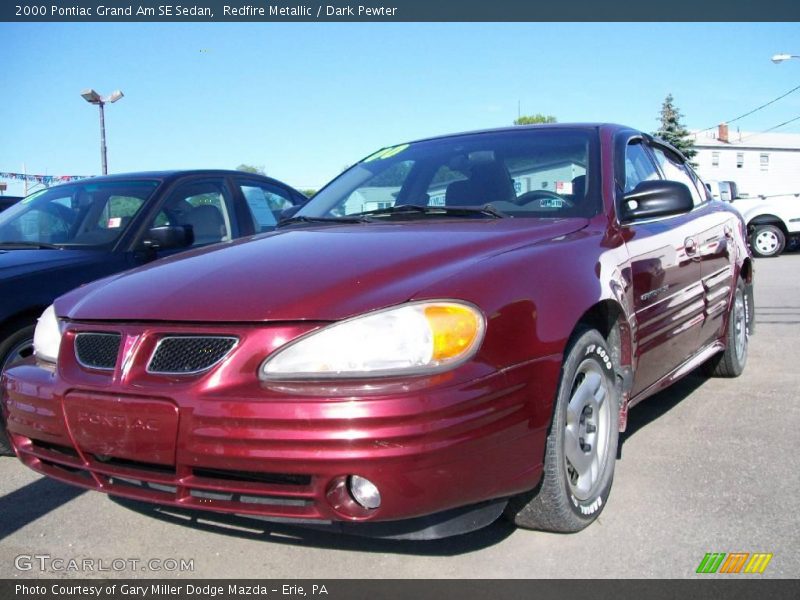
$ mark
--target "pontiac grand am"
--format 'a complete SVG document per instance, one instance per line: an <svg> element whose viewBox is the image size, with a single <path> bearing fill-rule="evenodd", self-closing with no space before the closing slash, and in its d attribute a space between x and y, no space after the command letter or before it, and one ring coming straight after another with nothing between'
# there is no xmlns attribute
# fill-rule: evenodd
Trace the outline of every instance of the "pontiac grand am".
<svg viewBox="0 0 800 600"><path fill-rule="evenodd" d="M467 532L505 516L521 527L562 532L578 531L595 520L609 501L619 439L631 407L700 366L719 376L738 377L745 365L753 313L753 268L740 216L726 204L712 199L683 156L663 142L627 127L603 124L534 126L446 136L383 148L345 171L273 232L213 249L201 249L84 286L57 299L39 318L34 337L35 356L5 371L2 402L13 446L21 462L39 473L83 487L158 504L249 515L386 537L431 538Z"/></svg>

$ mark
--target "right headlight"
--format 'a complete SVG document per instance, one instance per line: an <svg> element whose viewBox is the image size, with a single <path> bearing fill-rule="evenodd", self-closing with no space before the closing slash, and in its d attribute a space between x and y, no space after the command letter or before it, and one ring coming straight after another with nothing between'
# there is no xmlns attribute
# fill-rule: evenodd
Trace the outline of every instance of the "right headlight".
<svg viewBox="0 0 800 600"><path fill-rule="evenodd" d="M476 352L482 341L485 329L485 321L482 313L474 305L456 301L426 301L411 303L362 315L329 326L302 337L275 351L261 366L260 377L266 380L290 380L332 378L350 378L429 373L451 368L467 360Z"/></svg>
<svg viewBox="0 0 800 600"><path fill-rule="evenodd" d="M55 363L57 361L62 334L61 328L55 312L54 306L50 305L39 318L34 333L34 352L36 357L41 360Z"/></svg>

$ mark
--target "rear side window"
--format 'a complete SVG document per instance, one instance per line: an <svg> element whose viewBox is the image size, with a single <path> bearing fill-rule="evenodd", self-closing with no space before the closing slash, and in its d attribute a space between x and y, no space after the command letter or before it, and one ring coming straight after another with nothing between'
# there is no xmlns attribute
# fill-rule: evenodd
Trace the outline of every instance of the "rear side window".
<svg viewBox="0 0 800 600"><path fill-rule="evenodd" d="M263 232L272 230L280 219L282 211L294 205L289 192L277 186L247 182L239 185L258 232Z"/></svg>

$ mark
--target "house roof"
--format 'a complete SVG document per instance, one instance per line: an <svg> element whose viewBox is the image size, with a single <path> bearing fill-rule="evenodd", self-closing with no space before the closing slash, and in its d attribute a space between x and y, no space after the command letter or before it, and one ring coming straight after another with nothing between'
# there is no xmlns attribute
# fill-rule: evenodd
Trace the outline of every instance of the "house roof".
<svg viewBox="0 0 800 600"><path fill-rule="evenodd" d="M800 133L777 133L771 132L761 133L757 132L737 131L731 127L728 136L728 143L718 140L718 129L692 133L692 138L696 147L719 149L729 148L744 149L759 149L792 150L800 151Z"/></svg>

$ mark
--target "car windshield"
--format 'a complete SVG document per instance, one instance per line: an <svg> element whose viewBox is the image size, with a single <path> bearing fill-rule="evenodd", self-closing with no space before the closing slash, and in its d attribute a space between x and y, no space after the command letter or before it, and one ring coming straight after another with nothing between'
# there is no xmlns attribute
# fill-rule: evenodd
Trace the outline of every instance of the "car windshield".
<svg viewBox="0 0 800 600"><path fill-rule="evenodd" d="M294 217L293 221L351 221L411 220L435 218L493 218L512 217L554 218L595 215L599 208L599 200L587 192L592 173L592 135L589 130L569 129L521 129L517 130L461 135L389 147L372 154L345 172L320 192Z"/></svg>
<svg viewBox="0 0 800 600"><path fill-rule="evenodd" d="M89 247L104 246L115 242L157 187L158 182L147 180L94 182L88 180L78 183L61 185L32 194L0 214L0 246L45 247L52 246Z"/></svg>

